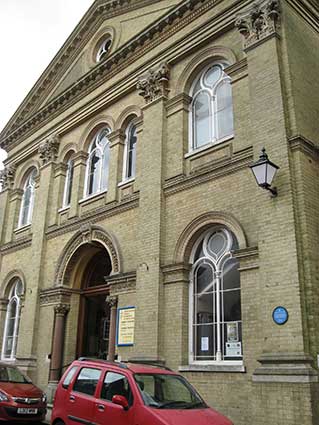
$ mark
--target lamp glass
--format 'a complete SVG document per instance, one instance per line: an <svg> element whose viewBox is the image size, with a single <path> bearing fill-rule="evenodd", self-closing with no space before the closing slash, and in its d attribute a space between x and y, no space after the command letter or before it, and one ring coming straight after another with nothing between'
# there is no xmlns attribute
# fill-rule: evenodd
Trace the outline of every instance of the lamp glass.
<svg viewBox="0 0 319 425"><path fill-rule="evenodd" d="M267 164L264 162L262 163L256 163L255 165L251 166L251 169L253 173L258 185L261 186L265 185L266 179L265 177L266 173Z"/></svg>

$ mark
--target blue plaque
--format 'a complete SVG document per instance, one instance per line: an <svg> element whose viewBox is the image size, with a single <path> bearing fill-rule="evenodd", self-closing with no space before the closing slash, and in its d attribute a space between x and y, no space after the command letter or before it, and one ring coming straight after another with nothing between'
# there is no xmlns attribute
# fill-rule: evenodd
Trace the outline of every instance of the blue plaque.
<svg viewBox="0 0 319 425"><path fill-rule="evenodd" d="M282 325L286 323L288 319L288 312L286 308L281 306L277 306L273 311L272 316L275 323L279 325Z"/></svg>

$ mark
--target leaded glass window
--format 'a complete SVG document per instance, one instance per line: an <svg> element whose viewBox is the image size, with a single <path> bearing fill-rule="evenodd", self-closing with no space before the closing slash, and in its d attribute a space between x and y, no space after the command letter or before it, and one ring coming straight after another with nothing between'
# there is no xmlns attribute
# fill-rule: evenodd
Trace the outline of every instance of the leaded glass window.
<svg viewBox="0 0 319 425"><path fill-rule="evenodd" d="M105 190L107 189L108 182L109 166L109 141L108 136L110 132L109 128L105 127L99 131L94 137L89 148L89 156L87 162L86 171L86 175L85 196L87 197Z"/></svg>
<svg viewBox="0 0 319 425"><path fill-rule="evenodd" d="M190 147L190 151L195 150L211 143L216 143L225 139L233 135L233 114L231 80L225 71L225 64L219 63L206 68L195 81L191 93L192 98L190 120L190 136L191 140Z"/></svg>
<svg viewBox="0 0 319 425"><path fill-rule="evenodd" d="M14 359L16 354L17 342L18 338L19 326L21 303L21 297L24 291L22 282L18 277L13 283L9 294L5 324L4 334L2 347L2 351L1 355L2 359Z"/></svg>
<svg viewBox="0 0 319 425"><path fill-rule="evenodd" d="M193 264L191 272L190 301L191 321L190 325L191 345L191 362L214 362L242 360L242 332L240 286L240 277L238 267L238 260L233 256L232 251L238 248L236 238L228 229L216 227L207 232L199 239L193 254Z"/></svg>
<svg viewBox="0 0 319 425"><path fill-rule="evenodd" d="M33 169L26 178L25 183L23 189L23 194L21 203L19 219L19 223L18 227L22 227L31 224L34 203L35 189L35 185L36 169Z"/></svg>

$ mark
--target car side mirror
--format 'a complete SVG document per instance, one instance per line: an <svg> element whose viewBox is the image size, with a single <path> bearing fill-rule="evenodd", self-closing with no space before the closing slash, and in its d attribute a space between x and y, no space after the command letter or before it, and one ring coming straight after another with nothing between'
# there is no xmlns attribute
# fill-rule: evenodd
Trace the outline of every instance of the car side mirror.
<svg viewBox="0 0 319 425"><path fill-rule="evenodd" d="M129 405L127 400L124 396L120 395L114 395L112 398L112 403L119 405L123 407L123 409L127 411L129 409Z"/></svg>

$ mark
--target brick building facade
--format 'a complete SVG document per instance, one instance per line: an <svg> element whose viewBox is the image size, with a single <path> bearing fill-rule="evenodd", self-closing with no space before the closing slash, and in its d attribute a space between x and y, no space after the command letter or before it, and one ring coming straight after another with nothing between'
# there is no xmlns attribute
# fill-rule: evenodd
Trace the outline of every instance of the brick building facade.
<svg viewBox="0 0 319 425"><path fill-rule="evenodd" d="M18 364L41 386L52 392L64 366L80 355L162 362L181 372L196 386L207 402L231 418L236 425L318 425L319 279L319 99L319 9L315 0L237 0L96 0L33 88L0 135L0 146L9 153L1 177L3 187L0 197L0 339L1 359ZM264 146L271 160L280 167L274 181L279 195L275 197L257 187L249 168ZM275 323L272 312L281 305L288 313L288 320L281 325ZM127 322L120 315L128 309Z"/></svg>

